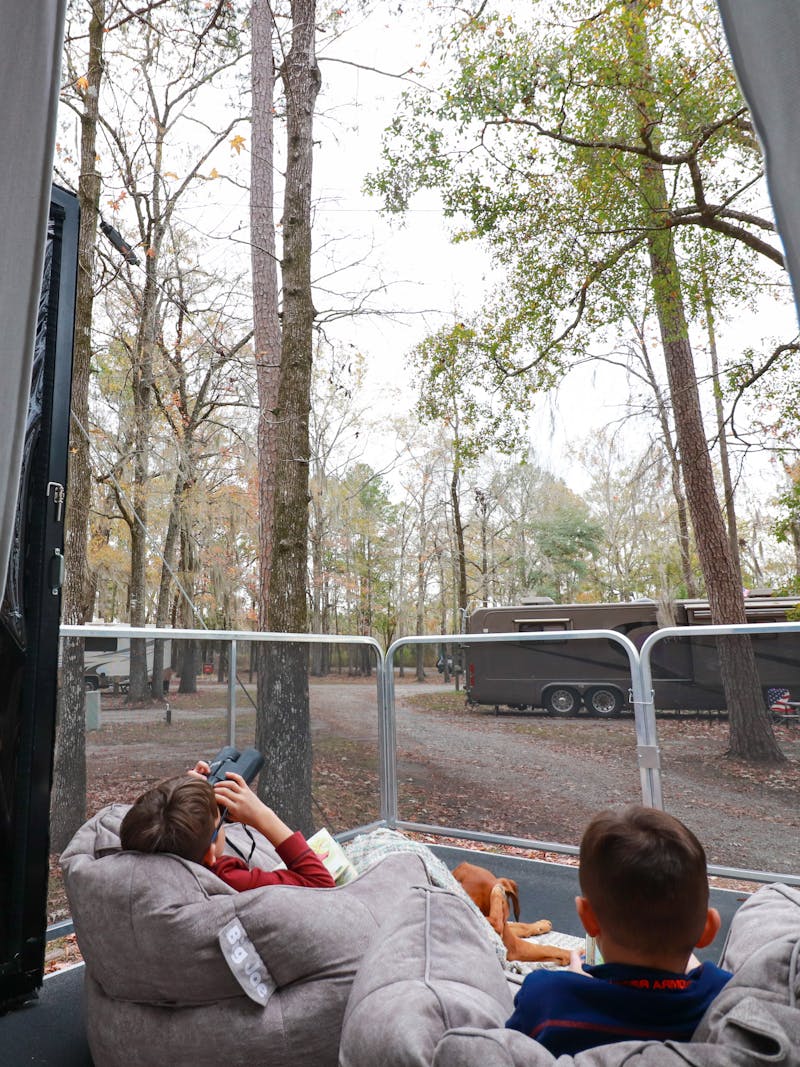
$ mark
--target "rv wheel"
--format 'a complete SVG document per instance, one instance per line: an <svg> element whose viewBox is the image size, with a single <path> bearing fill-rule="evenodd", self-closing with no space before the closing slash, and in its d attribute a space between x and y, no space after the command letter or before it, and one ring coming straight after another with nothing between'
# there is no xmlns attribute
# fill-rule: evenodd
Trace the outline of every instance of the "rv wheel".
<svg viewBox="0 0 800 1067"><path fill-rule="evenodd" d="M548 690L544 697L544 707L549 714L555 716L569 716L577 713L581 702L580 694L572 688L560 686Z"/></svg>
<svg viewBox="0 0 800 1067"><path fill-rule="evenodd" d="M613 717L618 716L623 705L623 697L619 690L611 687L597 687L589 690L586 694L584 699L587 707L591 714L602 717Z"/></svg>

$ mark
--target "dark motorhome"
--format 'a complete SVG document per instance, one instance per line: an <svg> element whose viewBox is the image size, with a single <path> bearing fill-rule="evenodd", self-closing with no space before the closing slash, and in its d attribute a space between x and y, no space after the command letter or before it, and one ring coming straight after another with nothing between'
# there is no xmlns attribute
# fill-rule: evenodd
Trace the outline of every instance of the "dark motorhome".
<svg viewBox="0 0 800 1067"><path fill-rule="evenodd" d="M630 675L628 659L623 647L610 639L463 644L467 699L469 703L525 709L543 708L552 715L574 715L583 708L595 716L615 716L629 706ZM556 604L544 597L518 606L476 609L467 619L466 634L561 632L604 629L624 634L639 649L650 634L663 625L688 626L710 624L709 603L699 600L678 600L664 608L649 600L603 604ZM667 638L654 647L651 660L656 710L725 710L715 637L681 638ZM753 645L763 689L777 688L800 692L800 634L770 634L753 636ZM797 599L754 595L746 600L748 622L787 622L787 611L798 607Z"/></svg>

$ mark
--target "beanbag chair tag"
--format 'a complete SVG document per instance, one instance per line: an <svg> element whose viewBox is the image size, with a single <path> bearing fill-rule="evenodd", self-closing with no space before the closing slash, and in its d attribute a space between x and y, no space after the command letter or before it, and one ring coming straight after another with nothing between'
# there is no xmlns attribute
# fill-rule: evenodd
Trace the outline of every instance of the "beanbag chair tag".
<svg viewBox="0 0 800 1067"><path fill-rule="evenodd" d="M237 918L225 925L219 933L219 942L223 955L232 973L248 997L263 1007L268 1003L270 997L277 987L266 966L247 935L241 921Z"/></svg>

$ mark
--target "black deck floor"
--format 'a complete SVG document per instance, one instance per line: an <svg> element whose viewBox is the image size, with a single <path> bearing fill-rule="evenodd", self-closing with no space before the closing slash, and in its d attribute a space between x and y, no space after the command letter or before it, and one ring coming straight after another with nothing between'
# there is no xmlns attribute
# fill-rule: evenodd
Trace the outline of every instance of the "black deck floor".
<svg viewBox="0 0 800 1067"><path fill-rule="evenodd" d="M86 1036L83 988L84 966L79 965L46 978L36 1000L24 1007L0 1017L0 1062L11 1067L26 1065L45 1065L49 1067L93 1067Z"/></svg>
<svg viewBox="0 0 800 1067"><path fill-rule="evenodd" d="M582 937L584 932L579 922L573 900L579 892L577 868L560 864L533 861L511 856L481 854L477 860L475 851L434 845L434 850L447 864L452 871L461 861L477 862L488 868L498 877L512 878L518 885L522 921L533 921L543 918L550 919L554 930ZM711 905L719 910L722 922L720 932L712 945L705 949L696 949L698 959L717 962L732 917L745 898L745 894L728 890L711 889Z"/></svg>
<svg viewBox="0 0 800 1067"><path fill-rule="evenodd" d="M6 1067L20 1067L31 1064L53 1067L92 1067L86 1036L83 991L83 967L79 966L46 978L37 1000L23 1008L0 1017L0 1062ZM576 868L504 856L481 854L472 851L435 846L434 850L442 857L451 869L463 860L482 863L500 877L512 878L518 883L522 918L528 922L542 917L550 919L556 931L577 935L582 934L574 909L574 898L578 891ZM722 914L722 929L717 939L709 949L697 951L701 959L717 959L731 918L744 897L741 893L723 890L712 890L712 903Z"/></svg>

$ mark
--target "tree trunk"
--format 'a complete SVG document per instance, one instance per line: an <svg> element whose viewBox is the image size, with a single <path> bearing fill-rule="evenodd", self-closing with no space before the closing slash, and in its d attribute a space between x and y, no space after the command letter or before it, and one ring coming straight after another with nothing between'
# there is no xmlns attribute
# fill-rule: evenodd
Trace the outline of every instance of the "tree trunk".
<svg viewBox="0 0 800 1067"><path fill-rule="evenodd" d="M184 513L181 517L180 541L181 547L181 560L180 575L184 593L180 602L180 611L182 626L188 629L196 627L196 623L191 606L191 601L194 595L195 554L192 544L188 522ZM202 660L200 642L194 638L183 642L183 654L181 663L179 693L188 694L197 692L197 677L200 672Z"/></svg>
<svg viewBox="0 0 800 1067"><path fill-rule="evenodd" d="M659 311L659 315L688 501L713 624L734 624L747 623L740 574L731 555L730 545L715 491L713 471L703 428L691 350L687 333L682 338L676 331L682 318L682 308L674 301L665 301ZM730 754L735 757L764 763L777 763L785 759L774 738L749 636L718 638L721 675L730 722ZM660 287L669 277L672 288L677 280L676 272L658 273L668 266L657 250L651 250L654 284Z"/></svg>
<svg viewBox="0 0 800 1067"><path fill-rule="evenodd" d="M274 510L267 594L270 628L286 632L307 632L306 584L308 539L309 420L314 312L311 289L311 194L314 106L321 81L315 55L315 0L291 0L292 40L282 71L286 98L287 154L283 224L283 304L280 365L275 421L281 431L274 437L275 451ZM311 773L312 759L308 691L308 645L275 644L266 646L259 681L256 744L266 756L265 773L260 776L259 793L271 806L279 807L289 824L305 832L311 832ZM254 70L259 58L254 54Z"/></svg>
<svg viewBox="0 0 800 1067"><path fill-rule="evenodd" d="M312 571L311 590L311 632L316 633L323 633L324 556L325 519L322 503L324 476L320 465L316 475L318 487L312 495L311 505L314 513L314 523L309 538L311 549L311 567ZM325 645L318 643L310 646L310 672L312 676L319 677L324 673Z"/></svg>
<svg viewBox="0 0 800 1067"><path fill-rule="evenodd" d="M403 610L405 575L405 564L407 545L406 516L405 509L402 515L400 535L400 555L397 578L397 591L394 595L394 605L392 601L392 588L387 595L386 614L387 618L386 637L386 649L398 638L404 636L403 615ZM405 669L406 649L402 649L398 665L399 669L398 674L400 678L405 678Z"/></svg>
<svg viewBox="0 0 800 1067"><path fill-rule="evenodd" d="M426 575L427 571L427 534L428 530L426 510L428 483L427 473L423 472L419 503L416 591L416 623L415 632L419 637L424 633L425 611L425 603L427 587ZM424 654L425 646L418 643L415 647L416 681L425 682Z"/></svg>
<svg viewBox="0 0 800 1067"><path fill-rule="evenodd" d="M172 574L175 564L180 508L180 500L183 487L183 477L180 473L176 479L168 522L162 553L162 565L156 612L156 628L165 628L169 620L171 602ZM164 640L154 640L151 693L153 700L163 700L164 652Z"/></svg>
<svg viewBox="0 0 800 1067"><path fill-rule="evenodd" d="M268 607L273 542L273 523L277 437L276 413L281 353L281 335L274 209L274 104L275 68L272 47L272 17L269 0L253 0L251 11L252 39L252 142L250 219L252 236L251 259L253 286L254 338L259 408L258 434L259 573L260 577L258 626L261 631L269 630Z"/></svg>
<svg viewBox="0 0 800 1067"><path fill-rule="evenodd" d="M467 604L466 558L464 540L464 532L460 509L459 480L459 461L457 456L454 461L454 467L450 485L450 492L456 542L457 570L457 591L458 607L462 612L466 610Z"/></svg>
<svg viewBox="0 0 800 1067"><path fill-rule="evenodd" d="M676 505L681 569L687 596L691 598L697 597L698 593L691 561L691 545L686 500L681 477L680 459L670 429L667 406L650 360L643 332L639 339L645 372L656 401L657 416L661 429L662 438L670 465L671 488Z"/></svg>
<svg viewBox="0 0 800 1067"><path fill-rule="evenodd" d="M741 569L737 521L735 511L734 490L731 474L721 390L712 297L705 264L701 256L700 265L704 306L709 347L717 429L720 453L720 462L723 484L725 511L732 558L741 578Z"/></svg>
<svg viewBox="0 0 800 1067"><path fill-rule="evenodd" d="M730 545L716 494L711 462L702 420L698 388L683 303L681 281L671 231L660 225L670 206L662 166L646 158L642 164L641 197L650 221L648 241L652 287L664 352L686 493L708 597L712 624L737 624L747 622L740 576L730 552ZM730 724L730 755L755 762L778 763L785 759L774 738L749 636L718 639L721 672ZM642 19L633 19L627 47L639 89L635 95L636 113L642 124L643 134L654 144L658 139L657 123L651 120L649 54L641 0L634 0Z"/></svg>
<svg viewBox="0 0 800 1067"><path fill-rule="evenodd" d="M200 644L196 639L183 641L183 653L180 670L180 682L178 692L182 694L197 693L197 677L201 669Z"/></svg>
<svg viewBox="0 0 800 1067"><path fill-rule="evenodd" d="M203 660L201 643L193 639L184 642L184 657L183 657L179 692L187 694L197 692L197 679L201 672Z"/></svg>
<svg viewBox="0 0 800 1067"><path fill-rule="evenodd" d="M685 496L681 480L679 461L676 456L676 463L671 462L671 480L673 495L676 501L681 566L687 597L692 598L697 597L698 592L691 560L691 542L689 528L689 520Z"/></svg>
<svg viewBox="0 0 800 1067"><path fill-rule="evenodd" d="M72 412L65 533L66 571L62 594L62 621L78 625L92 618L93 599L86 594L92 587L88 579L87 538L91 480L88 433L88 394L90 374L95 245L101 182L96 167L96 148L99 94L103 71L102 51L104 39L105 0L93 0L89 32L89 49L85 106L81 119L81 167L78 192L81 213L79 233L79 257L75 313L71 403ZM64 640L62 648L61 686L58 705L50 820L51 848L61 852L86 818L85 693L84 688L84 641L76 638Z"/></svg>
<svg viewBox="0 0 800 1067"><path fill-rule="evenodd" d="M488 542L488 525L489 503L487 494L481 490L476 490L477 503L480 513L481 559L481 598L482 606L487 607L489 602L489 565Z"/></svg>
<svg viewBox="0 0 800 1067"><path fill-rule="evenodd" d="M142 297L142 311L132 369L134 442L132 502L134 513L129 524L131 543L129 602L129 620L131 626L144 626L146 622L147 594L147 484L149 477L149 458L152 415L153 359L156 338L157 285L156 270L156 254L145 258L146 277ZM130 671L128 701L132 703L146 702L150 695L150 686L145 639L132 639L130 643Z"/></svg>
<svg viewBox="0 0 800 1067"><path fill-rule="evenodd" d="M440 634L448 633L447 618L448 583L446 579L446 571L444 557L444 550L438 543L435 547L435 552L437 563L439 586L440 610Z"/></svg>
<svg viewBox="0 0 800 1067"><path fill-rule="evenodd" d="M424 562L421 551L418 556L416 622L415 631L418 637L424 633L424 591L425 585ZM415 647L415 673L417 682L424 682L426 678L424 663L425 646L418 643Z"/></svg>
<svg viewBox="0 0 800 1067"><path fill-rule="evenodd" d="M272 15L268 0L253 0L251 8L252 52L251 68L252 112L251 200L250 209L255 361L259 409L257 436L258 468L259 564L258 630L269 631L269 588L274 537L273 531L277 436L276 413L279 377L281 332L280 325L274 208L274 107L275 67L272 46ZM257 685L257 716L256 745L267 753L269 727L265 721L259 731L259 723L268 718L269 710L266 706L270 660L267 644L252 645L256 665ZM259 783L259 795L266 795ZM258 783L267 779L264 773Z"/></svg>

